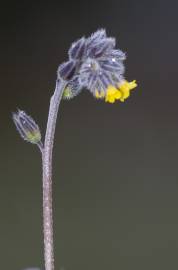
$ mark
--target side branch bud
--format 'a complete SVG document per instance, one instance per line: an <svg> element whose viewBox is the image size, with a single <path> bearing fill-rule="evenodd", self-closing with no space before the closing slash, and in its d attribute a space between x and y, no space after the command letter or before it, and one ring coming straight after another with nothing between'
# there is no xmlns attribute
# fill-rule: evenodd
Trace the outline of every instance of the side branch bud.
<svg viewBox="0 0 178 270"><path fill-rule="evenodd" d="M29 116L23 111L22 110L18 110L18 112L14 113L13 114L13 120L16 127L20 135L24 140L29 142L33 144L42 145L41 140L41 134L40 130L38 126L33 119Z"/></svg>

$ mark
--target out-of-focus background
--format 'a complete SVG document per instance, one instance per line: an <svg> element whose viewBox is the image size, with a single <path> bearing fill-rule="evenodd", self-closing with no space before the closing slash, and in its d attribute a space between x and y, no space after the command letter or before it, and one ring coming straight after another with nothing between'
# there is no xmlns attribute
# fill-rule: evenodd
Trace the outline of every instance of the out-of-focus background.
<svg viewBox="0 0 178 270"><path fill-rule="evenodd" d="M73 270L113 270L117 269L156 270L178 269L178 88L177 84L178 70L177 60L178 40L177 30L178 20L178 1L158 1L104 0L102 1L22 1L6 2L1 5L1 55L1 63L0 134L0 269L9 270L21 270L27 267L43 267L42 209L41 164L40 154L37 148L22 141L16 131L11 119L11 112L19 108L32 115L39 124L44 136L50 97L53 93L58 65L67 59L67 50L72 42L84 35L88 36L99 28L106 27L108 35L117 37L117 47L127 52L126 69L126 78L130 80L137 79L138 87L125 103L108 104L95 100L89 92L85 91L69 102L63 101L61 104L56 133L54 157L54 201L55 251L56 269Z"/></svg>

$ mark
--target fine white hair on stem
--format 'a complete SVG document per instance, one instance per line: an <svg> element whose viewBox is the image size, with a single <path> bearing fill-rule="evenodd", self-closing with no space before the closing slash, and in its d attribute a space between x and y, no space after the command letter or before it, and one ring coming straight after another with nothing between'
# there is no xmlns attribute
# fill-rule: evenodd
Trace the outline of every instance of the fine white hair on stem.
<svg viewBox="0 0 178 270"><path fill-rule="evenodd" d="M45 270L54 270L54 253L53 230L53 222L52 199L52 158L54 139L55 130L58 112L59 107L63 92L67 82L58 79L56 83L56 87L53 96L51 97L49 110L48 117L46 132L45 137L44 148L42 153L43 183L43 220L44 242L44 252L45 266Z"/></svg>

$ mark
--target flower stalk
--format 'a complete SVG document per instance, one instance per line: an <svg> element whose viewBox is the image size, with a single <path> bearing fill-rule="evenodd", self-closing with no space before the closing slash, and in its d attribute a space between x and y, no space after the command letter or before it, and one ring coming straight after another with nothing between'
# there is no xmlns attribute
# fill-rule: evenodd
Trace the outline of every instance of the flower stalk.
<svg viewBox="0 0 178 270"><path fill-rule="evenodd" d="M54 270L54 254L53 231L53 222L52 199L52 158L54 139L55 130L58 111L63 92L67 82L58 79L56 83L56 87L53 96L51 97L48 118L46 132L44 146L42 153L42 158L43 180L43 221L44 243L44 250L45 270Z"/></svg>

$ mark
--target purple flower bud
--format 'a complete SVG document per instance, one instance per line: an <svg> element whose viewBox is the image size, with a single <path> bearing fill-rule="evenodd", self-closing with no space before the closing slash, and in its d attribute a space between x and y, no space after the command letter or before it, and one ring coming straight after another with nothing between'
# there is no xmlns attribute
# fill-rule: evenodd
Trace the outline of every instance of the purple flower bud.
<svg viewBox="0 0 178 270"><path fill-rule="evenodd" d="M85 47L85 39L84 37L80 39L74 43L72 45L70 48L68 53L70 58L72 59L76 59L77 60L82 58L84 53Z"/></svg>
<svg viewBox="0 0 178 270"><path fill-rule="evenodd" d="M115 45L115 39L113 38L105 38L107 39L103 39L99 41L93 43L92 42L88 48L87 53L88 57L94 57L98 58L103 57L104 54L109 50L113 49Z"/></svg>
<svg viewBox="0 0 178 270"><path fill-rule="evenodd" d="M107 36L106 37L106 33L105 29L101 29L97 31L92 34L91 37L90 36L87 40L87 43L88 47L92 46L92 45L101 41L101 40L106 38Z"/></svg>
<svg viewBox="0 0 178 270"><path fill-rule="evenodd" d="M75 73L76 65L75 61L71 60L69 61L64 63L59 66L58 71L58 76L63 79L66 80L70 80Z"/></svg>
<svg viewBox="0 0 178 270"><path fill-rule="evenodd" d="M119 61L122 61L126 59L126 54L120 50L111 50L109 53L108 51L106 56L111 58L115 58Z"/></svg>
<svg viewBox="0 0 178 270"><path fill-rule="evenodd" d="M101 62L101 67L106 71L110 72L114 72L123 73L124 71L124 66L122 62L115 61L117 60L115 58L111 58L111 59L101 61L100 64Z"/></svg>

